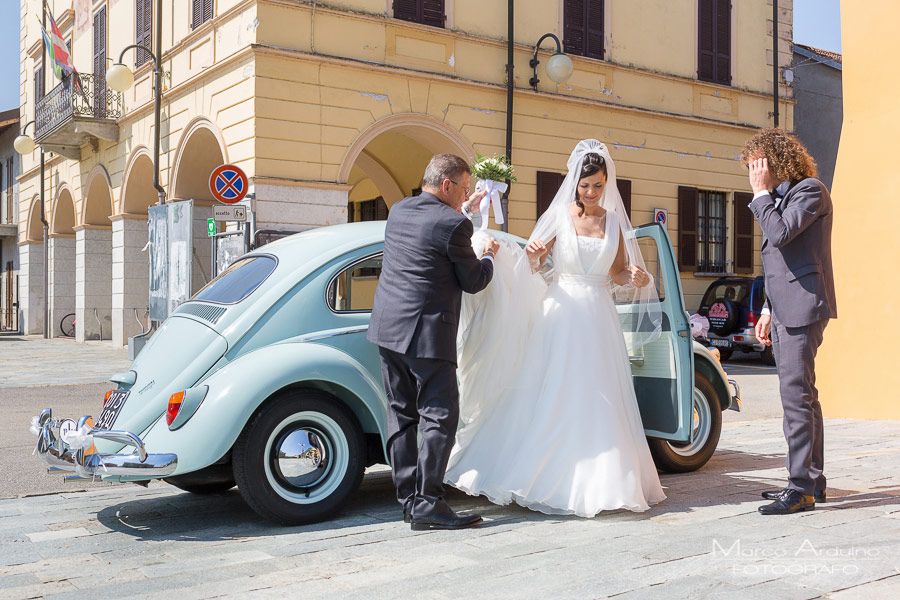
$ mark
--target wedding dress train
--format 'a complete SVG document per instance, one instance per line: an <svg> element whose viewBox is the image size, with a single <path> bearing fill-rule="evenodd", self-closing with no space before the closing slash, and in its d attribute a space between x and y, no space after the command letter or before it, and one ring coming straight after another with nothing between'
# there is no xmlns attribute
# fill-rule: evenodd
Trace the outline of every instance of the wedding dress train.
<svg viewBox="0 0 900 600"><path fill-rule="evenodd" d="M470 494L487 496L495 504L515 503L541 512L591 517L603 510L627 509L640 512L665 498L643 429L632 382L627 349L609 286L608 273L617 252L620 232L614 213L608 213L604 239L577 236L570 218L568 234L559 236L552 252L556 279L547 287L540 275L531 274L518 246L504 241L496 259L493 282L480 294L465 296L458 340L461 422L445 479L447 483ZM472 245L479 249L480 245L477 233Z"/></svg>

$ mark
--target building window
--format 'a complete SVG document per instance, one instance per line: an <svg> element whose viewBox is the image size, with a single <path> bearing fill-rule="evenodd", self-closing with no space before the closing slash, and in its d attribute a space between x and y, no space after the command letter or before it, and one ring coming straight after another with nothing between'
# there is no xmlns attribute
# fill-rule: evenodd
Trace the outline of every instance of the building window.
<svg viewBox="0 0 900 600"><path fill-rule="evenodd" d="M379 196L377 198L365 201L349 203L349 222L376 221L387 219L388 212L388 208L383 198Z"/></svg>
<svg viewBox="0 0 900 600"><path fill-rule="evenodd" d="M698 55L698 79L705 81L726 85L731 85L731 0L699 0Z"/></svg>
<svg viewBox="0 0 900 600"><path fill-rule="evenodd" d="M722 273L726 272L725 253L725 238L726 234L725 221L725 193L699 190L698 195L698 219L697 228L698 250L698 271L706 273Z"/></svg>
<svg viewBox="0 0 900 600"><path fill-rule="evenodd" d="M152 24L153 20L152 7L152 0L135 0L135 43L144 46L148 48L152 48ZM135 68L139 67L150 60L150 54L143 50L137 49L135 55Z"/></svg>
<svg viewBox="0 0 900 600"><path fill-rule="evenodd" d="M444 0L394 0L393 7L394 18L400 19L425 25L444 28L445 18L445 4Z"/></svg>
<svg viewBox="0 0 900 600"><path fill-rule="evenodd" d="M604 21L603 6L605 0L564 0L564 48L566 53L600 59L604 59L604 33L603 29Z"/></svg>
<svg viewBox="0 0 900 600"><path fill-rule="evenodd" d="M192 30L199 27L204 23L212 19L213 15L213 0L192 0L191 23Z"/></svg>
<svg viewBox="0 0 900 600"><path fill-rule="evenodd" d="M35 103L37 103L40 99L44 97L45 93L43 67L36 67L34 70L34 89Z"/></svg>
<svg viewBox="0 0 900 600"><path fill-rule="evenodd" d="M13 184L15 179L14 166L14 161L13 157L8 157L6 164L6 184L6 201L7 210L6 219L6 223L12 223L14 211Z"/></svg>
<svg viewBox="0 0 900 600"><path fill-rule="evenodd" d="M107 10L105 6L95 13L93 23L93 62L94 84L93 94L94 106L94 117L99 118L106 118L106 109L107 103L105 78L107 67Z"/></svg>

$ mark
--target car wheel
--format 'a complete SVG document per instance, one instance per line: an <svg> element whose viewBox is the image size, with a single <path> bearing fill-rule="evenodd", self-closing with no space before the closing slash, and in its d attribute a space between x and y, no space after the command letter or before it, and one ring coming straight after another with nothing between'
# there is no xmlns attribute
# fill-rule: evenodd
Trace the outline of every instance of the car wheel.
<svg viewBox="0 0 900 600"><path fill-rule="evenodd" d="M163 479L168 483L184 491L195 494L202 495L221 493L229 490L236 485L231 464L216 464L197 471Z"/></svg>
<svg viewBox="0 0 900 600"><path fill-rule="evenodd" d="M251 419L234 445L232 456L234 475L241 495L252 509L265 518L287 524L304 524L322 520L335 513L358 487L362 479L365 462L365 447L363 434L355 417L333 397L318 391L302 390L284 394L267 403Z"/></svg>
<svg viewBox="0 0 900 600"><path fill-rule="evenodd" d="M761 358L764 363L771 366L775 366L776 364L773 347L774 346L770 345L764 348L760 353Z"/></svg>
<svg viewBox="0 0 900 600"><path fill-rule="evenodd" d="M719 355L720 361L727 361L732 357L733 353L733 348L717 348L719 351Z"/></svg>
<svg viewBox="0 0 900 600"><path fill-rule="evenodd" d="M718 444L722 423L722 412L717 393L711 382L701 373L695 371L695 382L693 392L693 416L692 421L693 433L692 442L681 443L655 438L648 439L650 450L657 467L664 471L675 473L694 471L702 467L712 456Z"/></svg>

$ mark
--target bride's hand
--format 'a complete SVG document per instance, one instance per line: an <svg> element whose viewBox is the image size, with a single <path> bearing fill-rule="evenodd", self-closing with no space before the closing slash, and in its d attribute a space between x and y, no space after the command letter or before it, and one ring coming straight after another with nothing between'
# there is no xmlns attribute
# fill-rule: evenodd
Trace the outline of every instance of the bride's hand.
<svg viewBox="0 0 900 600"><path fill-rule="evenodd" d="M649 284L651 280L649 274L639 266L634 265L630 267L631 277L631 283L636 287L643 287Z"/></svg>
<svg viewBox="0 0 900 600"><path fill-rule="evenodd" d="M539 260L547 254L548 250L544 243L540 240L534 240L526 246L526 252L529 260Z"/></svg>

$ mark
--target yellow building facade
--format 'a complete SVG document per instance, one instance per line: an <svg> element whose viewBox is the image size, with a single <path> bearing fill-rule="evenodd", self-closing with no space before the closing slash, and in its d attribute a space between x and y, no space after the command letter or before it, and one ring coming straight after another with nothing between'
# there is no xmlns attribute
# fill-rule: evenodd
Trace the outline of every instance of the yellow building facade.
<svg viewBox="0 0 900 600"><path fill-rule="evenodd" d="M890 25L900 14L900 7L888 0L878 0L865 4L841 2L844 118L834 180L833 198L835 213L832 245L839 319L829 322L817 361L817 381L824 416L832 417L882 419L900 419L900 406L897 401L900 373L894 364L890 348L900 329L894 316L900 309L900 296L894 273L900 258L900 247L891 210L898 205L893 191L897 153L895 141L900 135L900 108L893 99L900 90L900 84L893 78L885 78L877 67L883 58L900 49L900 43Z"/></svg>
<svg viewBox="0 0 900 600"><path fill-rule="evenodd" d="M162 90L160 180L168 200L193 199L196 206L194 288L209 279L209 249L203 233L213 202L206 183L213 167L226 162L240 166L251 179L258 230L294 231L361 218L416 191L429 158L437 152L453 152L467 158L504 153L507 122L507 2L476 0L219 0L214 2L162 1ZM737 267L735 193L748 191L747 175L738 159L743 142L757 129L773 123L772 0L721 2L714 0L515 0L512 156L518 179L509 196L509 231L526 237L538 215L541 174L565 172L565 160L578 140L592 136L608 144L620 178L629 182L632 222L652 222L655 208L668 210L668 230L683 265L683 285L688 309L695 310L709 282ZM44 73L46 95L40 98L34 75L40 64L40 1L22 0L22 124L36 115L46 153L44 204L50 231L48 280L51 325L68 312L75 312L79 340L101 335L121 343L138 332L147 302L146 209L158 200L152 185L154 125L151 60L135 68L135 84L120 97L92 83L93 113L48 133L47 99L58 82ZM102 82L102 65L116 62L121 49L144 38L143 11L150 7L155 36L156 0L50 0L50 5L80 71ZM40 331L43 246L40 216L39 151L24 157L20 189L21 294L28 332ZM561 37L576 69L564 84L553 83L543 70L554 46L549 39L542 46L536 91L529 84L533 46L545 32ZM790 65L792 2L779 1L779 65ZM745 237L743 273L759 274L761 234L754 222ZM790 130L793 104L788 86L780 85L780 124ZM573 42L575 24L592 40L592 53ZM714 42L715 77L710 77L706 45ZM135 67L135 51L127 52L124 63ZM402 13L419 5L429 15Z"/></svg>

